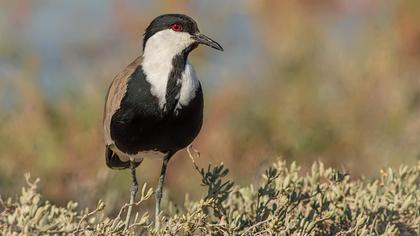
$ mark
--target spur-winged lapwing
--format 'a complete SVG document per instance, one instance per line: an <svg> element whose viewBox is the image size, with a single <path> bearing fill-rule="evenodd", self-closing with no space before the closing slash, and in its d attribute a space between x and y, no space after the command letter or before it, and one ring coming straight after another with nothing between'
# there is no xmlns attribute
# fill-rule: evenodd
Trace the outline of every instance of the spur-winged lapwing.
<svg viewBox="0 0 420 236"><path fill-rule="evenodd" d="M201 128L203 119L203 95L201 86L195 74L193 67L188 60L188 54L200 44L206 45L218 50L223 51L222 47L216 42L200 32L196 23L191 17L180 14L165 14L155 18L145 30L143 42L143 53L115 77L108 90L104 112L104 136L106 144L106 165L113 169L125 169L130 168L132 179L130 205L127 213L126 227L128 227L131 215L131 207L138 189L136 177L136 169L142 161L145 153L152 152L160 154L163 158L163 163L156 191L155 223L158 228L159 222L160 203L162 195L162 189L168 162L177 151L188 146L198 134Z"/></svg>

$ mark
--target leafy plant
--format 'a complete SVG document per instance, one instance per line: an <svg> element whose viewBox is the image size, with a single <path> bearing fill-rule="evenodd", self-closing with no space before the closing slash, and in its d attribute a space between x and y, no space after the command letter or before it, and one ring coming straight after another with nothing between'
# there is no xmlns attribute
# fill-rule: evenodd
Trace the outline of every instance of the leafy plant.
<svg viewBox="0 0 420 236"><path fill-rule="evenodd" d="M245 187L236 185L230 180L226 180L229 170L223 165L209 165L207 169L201 168L194 164L202 180L202 184L207 190L207 194L199 201L186 200L184 205L177 207L174 212L162 217L162 227L157 231L153 227L146 211L141 216L137 214L134 222L130 225L129 230L125 231L121 215L127 206L123 206L116 217L103 216L104 203L100 200L95 210L91 211L85 210L77 212L77 203L69 202L66 207L59 207L41 199L41 195L37 191L38 180L30 181L29 175L26 176L27 186L23 187L21 195L15 199L0 200L0 231L2 235L171 235L416 235L420 234L420 163L416 166L402 166L397 170L381 170L379 178L351 180L350 174L331 168L325 168L321 162L315 162L308 173L302 174L301 168L292 162L288 167L284 161L278 161L266 170L257 186L251 185ZM152 191L144 184L138 205L150 198Z"/></svg>

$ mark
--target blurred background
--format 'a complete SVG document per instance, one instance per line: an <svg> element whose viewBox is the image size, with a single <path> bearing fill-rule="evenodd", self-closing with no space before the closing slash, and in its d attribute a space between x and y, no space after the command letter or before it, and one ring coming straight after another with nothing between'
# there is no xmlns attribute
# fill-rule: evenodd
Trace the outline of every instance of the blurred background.
<svg viewBox="0 0 420 236"><path fill-rule="evenodd" d="M237 183L248 184L257 181L260 172L277 158L294 161L306 168L316 160L323 160L327 166L344 168L355 176L374 176L382 168L404 164L414 165L420 157L420 0L304 0L294 1L210 0L182 1L122 0L61 1L53 0L14 1L0 0L0 195L15 196L24 182L23 173L28 172L41 179L41 191L53 202L63 204L69 200L79 201L82 206L93 207L99 198L105 200L110 212L129 199L129 171L115 171L105 167L102 133L102 112L107 88L114 76L140 54L143 30L155 16L165 13L186 13L196 19L202 31L222 44L226 51L222 53L202 47L192 53L190 58L204 87L206 103L204 127L193 145L202 153L197 164L205 168L209 162L216 163L224 162L231 171L230 177ZM203 195L199 177L195 172L186 152L181 150L170 163L167 177L165 198L181 204L187 192L193 200ZM139 181L155 185L161 160L145 160L138 170Z"/></svg>

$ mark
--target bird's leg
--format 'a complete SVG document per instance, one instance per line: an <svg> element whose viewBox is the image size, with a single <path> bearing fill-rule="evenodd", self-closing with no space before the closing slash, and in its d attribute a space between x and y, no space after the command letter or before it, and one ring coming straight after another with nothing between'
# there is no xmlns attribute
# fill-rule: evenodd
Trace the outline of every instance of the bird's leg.
<svg viewBox="0 0 420 236"><path fill-rule="evenodd" d="M160 211L160 206L162 195L162 191L165 177L167 166L168 163L170 158L171 158L174 153L170 152L168 152L164 157L160 175L157 187L156 186L155 196L156 200L155 207L155 229L159 229L160 225L159 215Z"/></svg>
<svg viewBox="0 0 420 236"><path fill-rule="evenodd" d="M127 230L128 229L131 217L132 208L134 204L134 200L138 190L138 184L136 176L136 167L134 161L130 161L131 179L132 179L131 188L131 193L130 200L127 213L125 224L125 230Z"/></svg>

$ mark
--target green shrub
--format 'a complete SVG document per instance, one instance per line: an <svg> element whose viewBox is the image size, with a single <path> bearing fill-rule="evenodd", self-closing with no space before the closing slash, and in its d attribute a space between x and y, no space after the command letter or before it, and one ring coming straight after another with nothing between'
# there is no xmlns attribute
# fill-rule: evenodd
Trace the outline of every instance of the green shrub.
<svg viewBox="0 0 420 236"><path fill-rule="evenodd" d="M183 206L175 206L171 204L165 210L166 215L162 215L162 226L159 231L155 231L148 212L138 213L127 231L124 231L123 215L128 205L123 206L117 216L103 216L102 211L105 206L101 200L94 211L85 210L78 212L77 203L69 202L66 207L59 207L41 199L41 195L37 191L38 180L32 181L26 176L28 186L23 187L21 195L15 199L0 200L0 234L5 235L175 235L416 235L420 234L420 165L410 167L402 166L397 170L389 169L381 172L379 178L351 180L350 175L336 169L326 168L319 162L314 163L309 173L303 174L300 169L294 162L288 167L284 161L279 161L266 170L258 185L239 186L226 179L229 171L222 164L202 169L196 168L202 179L202 184L207 190L207 194L199 201L186 201ZM137 205L149 199L154 192L144 184Z"/></svg>

